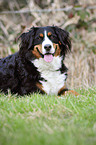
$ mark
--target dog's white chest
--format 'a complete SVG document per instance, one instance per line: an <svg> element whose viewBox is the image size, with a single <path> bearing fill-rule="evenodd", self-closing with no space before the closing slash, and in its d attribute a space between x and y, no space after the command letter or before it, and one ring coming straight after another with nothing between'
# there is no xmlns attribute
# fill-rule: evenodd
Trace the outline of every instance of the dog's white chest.
<svg viewBox="0 0 96 145"><path fill-rule="evenodd" d="M63 73L62 75L60 71L56 71L61 68L61 57L54 57L53 61L49 63L45 62L43 58L37 59L33 61L32 61L36 67L37 67L39 72L41 73L41 77L45 79L44 81L40 81L41 84L42 82L43 89L49 96L49 94L53 95L57 95L59 90L64 86L65 78L66 80L66 75Z"/></svg>
<svg viewBox="0 0 96 145"><path fill-rule="evenodd" d="M44 91L48 94L53 94L57 95L59 90L60 90L60 87L61 89L64 85L64 82L65 78L64 74L60 74L60 71L55 72L57 71L52 72L48 71L45 71L41 73L41 76L47 81L41 81L41 82L43 86Z"/></svg>

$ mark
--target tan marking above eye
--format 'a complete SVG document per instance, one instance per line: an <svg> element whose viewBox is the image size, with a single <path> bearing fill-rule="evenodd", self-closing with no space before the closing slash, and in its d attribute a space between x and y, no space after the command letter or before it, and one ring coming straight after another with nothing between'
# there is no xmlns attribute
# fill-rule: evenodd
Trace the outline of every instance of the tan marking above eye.
<svg viewBox="0 0 96 145"><path fill-rule="evenodd" d="M39 36L42 37L43 37L43 34L41 32Z"/></svg>
<svg viewBox="0 0 96 145"><path fill-rule="evenodd" d="M50 32L48 32L48 36L51 36L53 34Z"/></svg>

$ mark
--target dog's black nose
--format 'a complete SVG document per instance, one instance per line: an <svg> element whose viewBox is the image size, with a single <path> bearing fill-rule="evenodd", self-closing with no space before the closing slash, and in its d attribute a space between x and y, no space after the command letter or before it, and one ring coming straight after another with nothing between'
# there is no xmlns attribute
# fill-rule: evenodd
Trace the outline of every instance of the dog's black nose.
<svg viewBox="0 0 96 145"><path fill-rule="evenodd" d="M49 44L47 44L43 47L47 50L45 51L50 51L50 50L52 46Z"/></svg>

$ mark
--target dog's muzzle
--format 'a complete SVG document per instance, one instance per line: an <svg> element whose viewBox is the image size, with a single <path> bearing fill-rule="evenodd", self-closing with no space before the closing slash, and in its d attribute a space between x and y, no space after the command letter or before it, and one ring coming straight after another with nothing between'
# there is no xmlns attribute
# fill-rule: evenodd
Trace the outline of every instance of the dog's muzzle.
<svg viewBox="0 0 96 145"><path fill-rule="evenodd" d="M45 58L43 59L47 62L52 62L54 55L57 49L57 45L56 44L55 52L54 53L50 53L51 47L52 46L48 44L43 47L46 49L46 53L44 54L43 54L39 51L38 47L36 47L37 51L38 51L42 58Z"/></svg>

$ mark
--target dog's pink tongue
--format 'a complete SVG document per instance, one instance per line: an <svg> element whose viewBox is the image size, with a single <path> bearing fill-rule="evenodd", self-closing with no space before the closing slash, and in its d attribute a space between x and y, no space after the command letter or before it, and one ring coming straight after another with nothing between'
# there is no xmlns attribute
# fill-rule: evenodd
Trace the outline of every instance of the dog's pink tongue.
<svg viewBox="0 0 96 145"><path fill-rule="evenodd" d="M44 60L47 62L51 62L53 59L53 55L49 54L50 55L44 55Z"/></svg>

